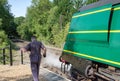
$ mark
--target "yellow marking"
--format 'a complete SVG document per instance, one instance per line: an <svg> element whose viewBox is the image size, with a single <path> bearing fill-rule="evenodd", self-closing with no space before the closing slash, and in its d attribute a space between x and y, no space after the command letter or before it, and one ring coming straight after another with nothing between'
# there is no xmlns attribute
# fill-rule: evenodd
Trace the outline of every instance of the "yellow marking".
<svg viewBox="0 0 120 81"><path fill-rule="evenodd" d="M110 30L110 32L115 33L120 33L120 30Z"/></svg>
<svg viewBox="0 0 120 81"><path fill-rule="evenodd" d="M107 32L116 33L120 33L120 30L109 30L111 31L105 30L97 30L93 31L77 31L69 32L67 33L72 34L85 33L109 33Z"/></svg>
<svg viewBox="0 0 120 81"><path fill-rule="evenodd" d="M79 33L100 33L109 32L106 30L98 30L100 31L96 30L98 31L77 31L69 32L70 34Z"/></svg>
<svg viewBox="0 0 120 81"><path fill-rule="evenodd" d="M71 17L74 18L76 18L82 16L84 16L97 13L109 10L111 10L111 8L106 8L104 9L98 10L86 13L75 16Z"/></svg>
<svg viewBox="0 0 120 81"><path fill-rule="evenodd" d="M114 8L114 10L120 10L120 7L116 7L118 8Z"/></svg>
<svg viewBox="0 0 120 81"><path fill-rule="evenodd" d="M79 53L70 51L68 50L62 50L65 52L71 53L77 55L85 57L90 58L97 60L98 60L110 63L118 65L120 65L120 62L117 62L105 59L92 56L91 56L84 54Z"/></svg>

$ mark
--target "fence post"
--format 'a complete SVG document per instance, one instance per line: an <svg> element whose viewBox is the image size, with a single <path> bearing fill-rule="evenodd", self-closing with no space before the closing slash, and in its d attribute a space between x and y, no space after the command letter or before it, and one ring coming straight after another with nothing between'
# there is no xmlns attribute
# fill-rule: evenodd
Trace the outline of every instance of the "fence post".
<svg viewBox="0 0 120 81"><path fill-rule="evenodd" d="M21 64L23 64L23 51L21 51Z"/></svg>
<svg viewBox="0 0 120 81"><path fill-rule="evenodd" d="M3 64L5 65L6 64L5 53L5 48L1 49L3 50Z"/></svg>
<svg viewBox="0 0 120 81"><path fill-rule="evenodd" d="M13 64L12 54L12 50L11 43L10 44L10 66L14 65Z"/></svg>

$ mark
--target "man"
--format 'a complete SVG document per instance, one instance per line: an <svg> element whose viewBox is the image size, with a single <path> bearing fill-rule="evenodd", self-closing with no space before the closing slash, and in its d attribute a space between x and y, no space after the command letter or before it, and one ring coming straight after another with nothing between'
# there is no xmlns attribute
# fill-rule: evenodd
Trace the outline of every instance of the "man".
<svg viewBox="0 0 120 81"><path fill-rule="evenodd" d="M31 41L33 41L26 46L27 47L21 48L22 53L23 52L30 51L30 59L31 69L34 81L39 81L39 68L41 60L41 49L42 49L44 53L43 54L44 57L46 57L46 49L42 43L37 41L35 36L33 36L32 38L31 36Z"/></svg>

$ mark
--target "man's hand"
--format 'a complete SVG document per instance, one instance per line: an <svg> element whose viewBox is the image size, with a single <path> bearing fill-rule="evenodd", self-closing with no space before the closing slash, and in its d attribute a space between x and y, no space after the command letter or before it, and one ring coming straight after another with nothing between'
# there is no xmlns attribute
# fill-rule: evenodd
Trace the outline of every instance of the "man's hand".
<svg viewBox="0 0 120 81"><path fill-rule="evenodd" d="M43 57L46 57L46 48L44 48L43 51Z"/></svg>
<svg viewBox="0 0 120 81"><path fill-rule="evenodd" d="M26 49L24 48L20 48L20 51L25 52L26 52Z"/></svg>
<svg viewBox="0 0 120 81"><path fill-rule="evenodd" d="M44 52L43 57L46 57L46 53L45 54Z"/></svg>

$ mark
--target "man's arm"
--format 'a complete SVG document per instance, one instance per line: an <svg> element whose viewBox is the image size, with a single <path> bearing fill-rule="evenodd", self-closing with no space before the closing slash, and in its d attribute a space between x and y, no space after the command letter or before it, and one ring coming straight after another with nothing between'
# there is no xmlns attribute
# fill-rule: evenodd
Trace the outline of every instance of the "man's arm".
<svg viewBox="0 0 120 81"><path fill-rule="evenodd" d="M20 48L20 51L25 52L30 51L30 43L25 47Z"/></svg>
<svg viewBox="0 0 120 81"><path fill-rule="evenodd" d="M46 48L42 43L41 47L43 54L42 52L44 58L45 56L46 58Z"/></svg>

